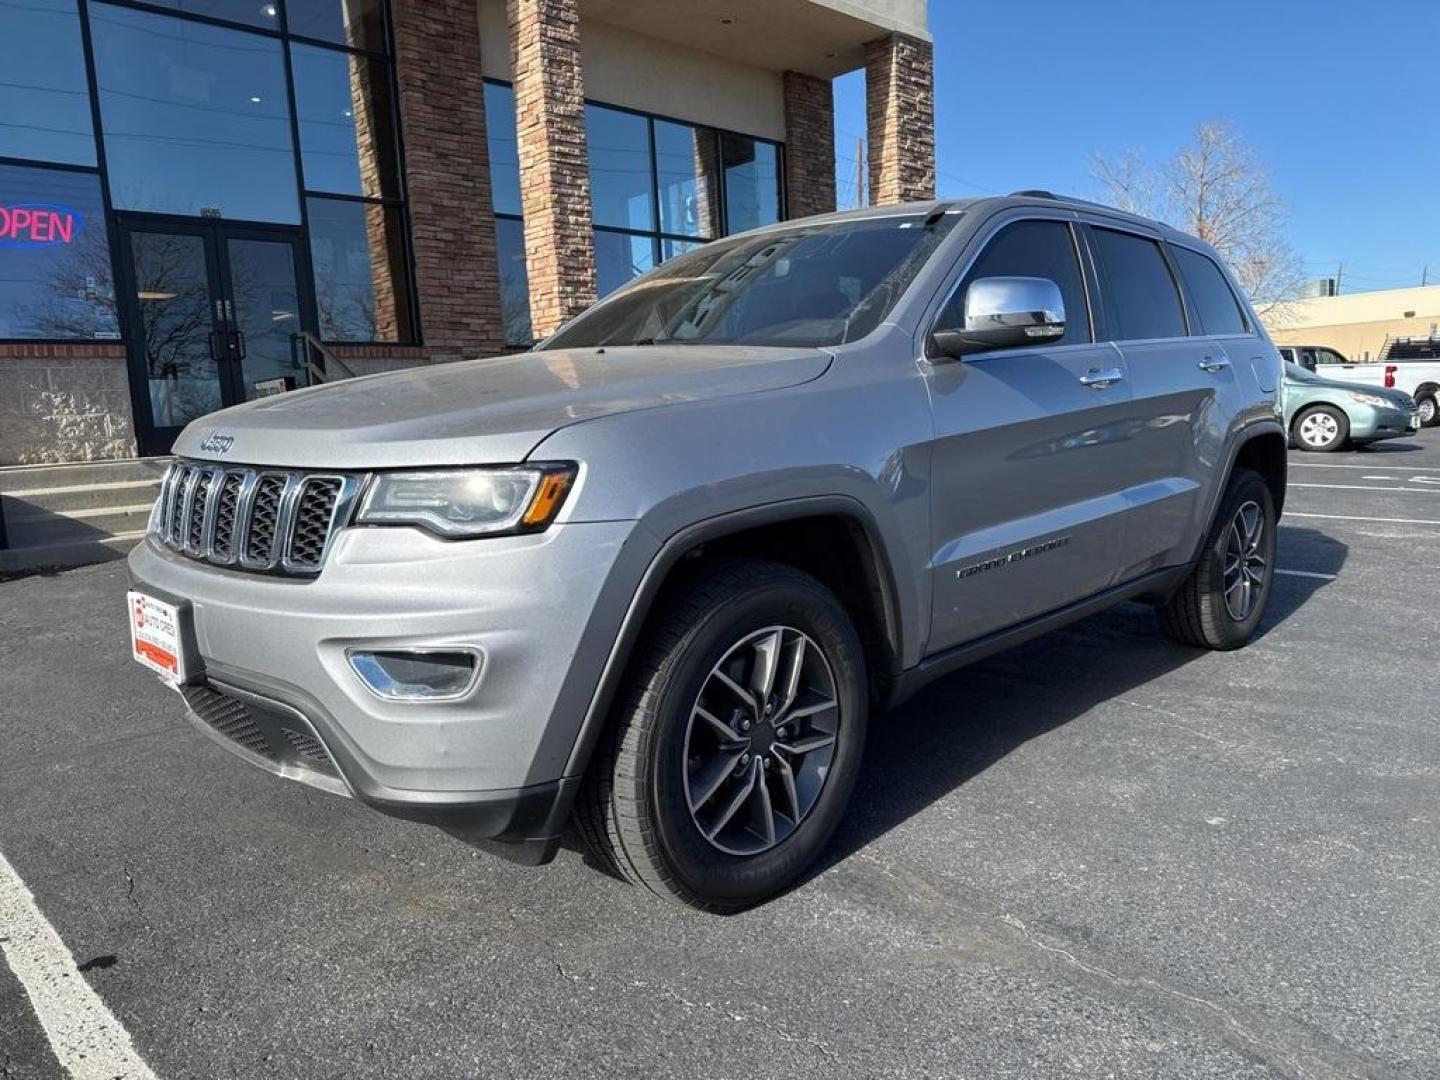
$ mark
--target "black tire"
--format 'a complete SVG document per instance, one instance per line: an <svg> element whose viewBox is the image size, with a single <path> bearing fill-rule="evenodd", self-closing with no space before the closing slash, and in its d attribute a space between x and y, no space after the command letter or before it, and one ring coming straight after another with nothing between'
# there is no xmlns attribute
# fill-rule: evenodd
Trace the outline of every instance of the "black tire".
<svg viewBox="0 0 1440 1080"><path fill-rule="evenodd" d="M1312 452L1334 452L1344 447L1348 441L1350 427L1348 417L1341 409L1328 405L1317 405L1302 410L1295 418L1292 424L1292 433L1296 446L1302 450ZM1307 434L1302 434L1306 429L1306 421L1313 419L1321 423L1327 417L1333 422L1331 435L1324 441L1317 441Z"/></svg>
<svg viewBox="0 0 1440 1080"><path fill-rule="evenodd" d="M853 624L834 596L813 577L781 564L749 559L720 562L669 594L632 667L625 690L590 767L577 804L576 821L589 846L623 878L666 898L706 911L728 913L746 909L785 890L814 862L838 826L858 775L865 740L868 688L862 647ZM742 644L774 627L792 627L822 654L838 706L830 760L811 807L784 822L789 834L775 842L777 817L771 816L771 848L751 854L726 853L705 835L691 803L697 761L688 731L702 695L715 685L715 669ZM766 785L765 808L781 778L778 771L760 773L761 751L754 753L757 783ZM756 733L763 727L758 712L749 710Z"/></svg>
<svg viewBox="0 0 1440 1080"><path fill-rule="evenodd" d="M1233 473L1199 557L1188 578L1166 604L1158 609L1162 629L1173 640L1184 645L1217 650L1231 650L1245 645L1255 632L1265 612L1274 579L1277 519L1270 489L1258 472L1241 468ZM1226 601L1226 577L1227 553L1240 510L1253 504L1258 507L1263 533L1257 553L1264 559L1262 580L1256 585L1253 603L1245 617L1238 619ZM1238 597L1231 597L1238 607Z"/></svg>
<svg viewBox="0 0 1440 1080"><path fill-rule="evenodd" d="M1420 412L1422 427L1431 427L1440 425L1440 404L1434 394L1428 394L1420 397L1416 402Z"/></svg>

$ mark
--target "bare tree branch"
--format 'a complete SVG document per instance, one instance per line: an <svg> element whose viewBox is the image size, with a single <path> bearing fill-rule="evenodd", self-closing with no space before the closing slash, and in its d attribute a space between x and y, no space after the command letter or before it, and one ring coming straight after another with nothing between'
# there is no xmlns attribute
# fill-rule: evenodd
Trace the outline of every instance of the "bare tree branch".
<svg viewBox="0 0 1440 1080"><path fill-rule="evenodd" d="M1300 294L1305 280L1298 256L1283 238L1286 210L1284 202L1272 188L1268 172L1233 129L1224 122L1212 121L1197 125L1192 143L1158 167L1151 167L1133 150L1114 160L1093 154L1091 174L1102 190L1102 198L1118 208L1162 220L1211 244L1229 264L1263 318L1281 314Z"/></svg>

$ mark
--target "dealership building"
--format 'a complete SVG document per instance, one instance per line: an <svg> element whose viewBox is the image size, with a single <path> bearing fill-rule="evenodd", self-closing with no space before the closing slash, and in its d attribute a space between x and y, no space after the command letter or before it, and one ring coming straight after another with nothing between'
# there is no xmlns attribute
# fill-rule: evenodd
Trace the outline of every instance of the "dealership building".
<svg viewBox="0 0 1440 1080"><path fill-rule="evenodd" d="M932 196L934 184L932 55L924 0L55 0L10 0L0 5L0 29L9 46L0 88L0 467L163 456L183 425L218 408L305 384L318 366L332 376L521 350L597 299L660 261L719 235L836 208L833 78L865 70L869 189L876 203Z"/></svg>

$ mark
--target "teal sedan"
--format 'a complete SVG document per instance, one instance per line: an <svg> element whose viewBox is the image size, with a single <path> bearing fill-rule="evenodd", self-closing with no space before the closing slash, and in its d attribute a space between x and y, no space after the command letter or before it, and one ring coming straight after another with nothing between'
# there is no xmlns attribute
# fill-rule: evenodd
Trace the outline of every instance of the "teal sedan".
<svg viewBox="0 0 1440 1080"><path fill-rule="evenodd" d="M1286 423L1296 445L1305 451L1326 452L1414 433L1420 428L1420 420L1415 401L1406 392L1322 378L1297 364L1286 362L1282 398Z"/></svg>

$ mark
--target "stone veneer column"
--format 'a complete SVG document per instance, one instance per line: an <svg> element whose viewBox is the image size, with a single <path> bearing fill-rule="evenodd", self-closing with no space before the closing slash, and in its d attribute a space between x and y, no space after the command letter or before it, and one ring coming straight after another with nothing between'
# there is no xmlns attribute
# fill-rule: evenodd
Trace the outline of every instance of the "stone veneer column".
<svg viewBox="0 0 1440 1080"><path fill-rule="evenodd" d="M545 336L596 300L597 286L585 121L578 0L507 0L517 120L518 155L532 329L537 339Z"/></svg>
<svg viewBox="0 0 1440 1080"><path fill-rule="evenodd" d="M794 218L835 211L837 203L835 168L833 85L831 81L787 70L783 75L783 87L786 139L784 156L787 200L786 217Z"/></svg>
<svg viewBox="0 0 1440 1080"><path fill-rule="evenodd" d="M873 205L880 205L935 198L933 47L932 43L901 34L893 34L866 44L867 120L870 198Z"/></svg>
<svg viewBox="0 0 1440 1080"><path fill-rule="evenodd" d="M395 0L392 5L401 114L405 141L408 197L421 329L429 356L442 359L498 354L504 351L498 263L486 135L478 7L476 0Z"/></svg>

